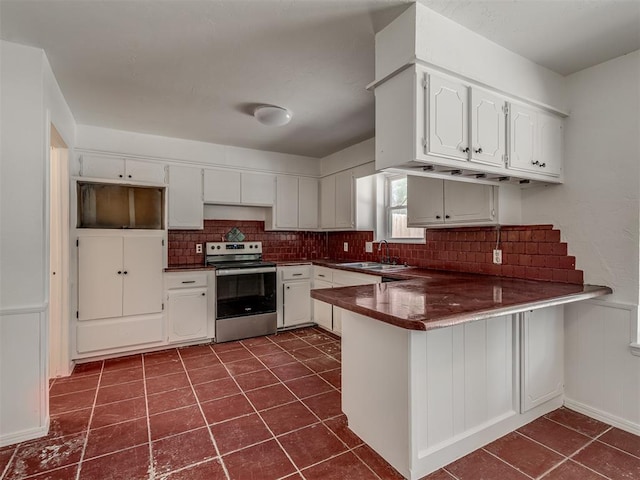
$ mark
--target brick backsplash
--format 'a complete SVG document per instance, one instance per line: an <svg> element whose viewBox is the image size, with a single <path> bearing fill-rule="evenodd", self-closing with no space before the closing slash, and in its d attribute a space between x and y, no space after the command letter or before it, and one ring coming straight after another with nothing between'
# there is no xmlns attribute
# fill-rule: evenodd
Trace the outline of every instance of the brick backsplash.
<svg viewBox="0 0 640 480"><path fill-rule="evenodd" d="M442 270L489 274L517 278L553 281L579 284L583 283L583 272L575 269L575 257L567 255L567 244L560 241L561 233L550 225L501 226L499 247L503 253L503 265L492 264L492 252L496 244L498 232L497 227L474 227L426 230L426 242L421 244L389 243L389 254L410 265ZM204 254L195 254L195 244L223 240L224 235L233 227L238 227L245 235L247 241L262 241L265 260L279 261L328 258L343 260L379 261L382 253L377 251L378 243L374 244L374 253L365 253L365 242L373 242L373 231L345 232L266 232L262 221L205 220L204 230L170 230L168 235L169 243L169 266L204 264ZM343 252L343 242L349 243L349 252Z"/></svg>

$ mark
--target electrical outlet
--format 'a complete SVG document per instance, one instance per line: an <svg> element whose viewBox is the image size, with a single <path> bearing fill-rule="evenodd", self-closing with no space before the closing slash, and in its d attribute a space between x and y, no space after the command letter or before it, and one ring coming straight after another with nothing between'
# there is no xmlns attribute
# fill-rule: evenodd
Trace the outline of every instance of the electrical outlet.
<svg viewBox="0 0 640 480"><path fill-rule="evenodd" d="M201 244L196 244L196 254L199 254L203 253L203 245Z"/></svg>
<svg viewBox="0 0 640 480"><path fill-rule="evenodd" d="M344 252L348 252L348 242L344 242L343 247Z"/></svg>
<svg viewBox="0 0 640 480"><path fill-rule="evenodd" d="M498 286L493 286L493 299L494 303L502 303L502 287Z"/></svg>
<svg viewBox="0 0 640 480"><path fill-rule="evenodd" d="M502 264L502 250L498 249L494 249L493 252L493 263L496 264Z"/></svg>
<svg viewBox="0 0 640 480"><path fill-rule="evenodd" d="M368 253L372 253L373 251L373 242L365 242L365 252Z"/></svg>

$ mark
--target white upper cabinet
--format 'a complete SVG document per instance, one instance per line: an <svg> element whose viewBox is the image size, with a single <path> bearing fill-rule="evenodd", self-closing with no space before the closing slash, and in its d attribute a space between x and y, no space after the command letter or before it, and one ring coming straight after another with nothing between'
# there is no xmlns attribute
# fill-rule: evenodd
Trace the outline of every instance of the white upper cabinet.
<svg viewBox="0 0 640 480"><path fill-rule="evenodd" d="M468 87L462 83L450 81L430 74L428 89L428 133L429 137L428 148L428 153L458 159L467 160L469 156L468 127Z"/></svg>
<svg viewBox="0 0 640 480"><path fill-rule="evenodd" d="M318 180L315 178L303 177L299 177L298 182L298 192L299 196L298 201L298 227L301 229L314 229L318 228L318 199L319 193Z"/></svg>
<svg viewBox="0 0 640 480"><path fill-rule="evenodd" d="M314 178L279 175L276 179L275 203L272 210L267 213L266 225L275 230L290 230L313 229L318 228L318 180Z"/></svg>
<svg viewBox="0 0 640 480"><path fill-rule="evenodd" d="M323 178L320 181L320 227L324 229L329 228L335 228L336 224L336 189L335 176L331 175Z"/></svg>
<svg viewBox="0 0 640 480"><path fill-rule="evenodd" d="M145 182L162 184L165 183L165 165L154 161L145 161L130 159L83 155L81 159L81 176L85 177L98 178L137 182Z"/></svg>
<svg viewBox="0 0 640 480"><path fill-rule="evenodd" d="M509 168L543 175L560 176L562 169L563 147L563 122L561 118L542 111L517 104L510 104L509 138L510 142L509 149Z"/></svg>
<svg viewBox="0 0 640 480"><path fill-rule="evenodd" d="M265 174L249 173L241 172L241 204L263 206L271 206L274 204L276 179L275 175Z"/></svg>
<svg viewBox="0 0 640 480"><path fill-rule="evenodd" d="M409 226L417 225L440 224L444 223L444 181L440 179L424 177L407 176L407 192L408 196L407 205L407 221Z"/></svg>
<svg viewBox="0 0 640 480"><path fill-rule="evenodd" d="M275 227L283 229L294 229L298 228L298 178L290 176L278 176L276 182Z"/></svg>
<svg viewBox="0 0 640 480"><path fill-rule="evenodd" d="M178 229L202 229L204 224L203 186L202 169L194 167L175 166L171 165L169 168L169 185L168 192L169 228Z"/></svg>
<svg viewBox="0 0 640 480"><path fill-rule="evenodd" d="M355 207L354 181L353 171L349 170L335 174L335 228L351 229L355 227L355 215L354 211Z"/></svg>
<svg viewBox="0 0 640 480"><path fill-rule="evenodd" d="M472 87L470 90L471 94L471 145L471 161L502 167L504 163L506 148L505 140L506 134L505 128L506 124L505 118L506 104L505 99L487 91Z"/></svg>
<svg viewBox="0 0 640 480"><path fill-rule="evenodd" d="M241 181L240 172L226 170L204 169L204 203L226 203L235 204L240 203Z"/></svg>

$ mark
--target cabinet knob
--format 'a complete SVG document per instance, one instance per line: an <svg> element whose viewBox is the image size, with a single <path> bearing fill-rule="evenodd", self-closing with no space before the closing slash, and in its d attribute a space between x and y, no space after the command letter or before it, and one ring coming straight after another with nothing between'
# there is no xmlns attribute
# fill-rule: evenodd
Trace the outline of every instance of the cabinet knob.
<svg viewBox="0 0 640 480"><path fill-rule="evenodd" d="M445 215L445 219L449 219L450 217L450 215Z"/></svg>
<svg viewBox="0 0 640 480"><path fill-rule="evenodd" d="M132 175L128 175L128 178L132 178Z"/></svg>
<svg viewBox="0 0 640 480"><path fill-rule="evenodd" d="M126 271L124 271L123 274L126 275L129 273Z"/></svg>
<svg viewBox="0 0 640 480"><path fill-rule="evenodd" d="M480 146L478 149L474 150L476 154L477 153L479 154L483 153L483 150Z"/></svg>
<svg viewBox="0 0 640 480"><path fill-rule="evenodd" d="M437 219L441 219L441 216L440 215L436 215L435 219L436 218Z"/></svg>
<svg viewBox="0 0 640 480"><path fill-rule="evenodd" d="M462 152L464 153L468 153L470 151L469 147L464 147L463 149L462 147Z"/></svg>
<svg viewBox="0 0 640 480"><path fill-rule="evenodd" d="M290 286L287 286L286 289L289 290L290 288Z"/></svg>
<svg viewBox="0 0 640 480"><path fill-rule="evenodd" d="M119 174L119 178L123 178L123 175L121 174Z"/></svg>
<svg viewBox="0 0 640 480"><path fill-rule="evenodd" d="M536 161L532 160L531 161L532 165L536 165L536 166L540 164L539 161L535 160Z"/></svg>
<svg viewBox="0 0 640 480"><path fill-rule="evenodd" d="M542 168L545 168L546 167L546 163L541 163L539 166Z"/></svg>
<svg viewBox="0 0 640 480"><path fill-rule="evenodd" d="M122 273L122 271L118 271L117 274L121 275Z"/></svg>
<svg viewBox="0 0 640 480"><path fill-rule="evenodd" d="M206 294L204 292L200 295L205 296L206 296Z"/></svg>

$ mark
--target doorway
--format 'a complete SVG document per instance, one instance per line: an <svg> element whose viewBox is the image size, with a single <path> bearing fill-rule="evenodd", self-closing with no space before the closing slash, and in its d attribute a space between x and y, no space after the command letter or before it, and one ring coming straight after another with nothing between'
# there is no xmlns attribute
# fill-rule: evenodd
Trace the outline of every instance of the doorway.
<svg viewBox="0 0 640 480"><path fill-rule="evenodd" d="M50 221L49 286L49 378L70 375L72 366L69 357L69 168L68 149L66 144L52 123L50 129L50 156L49 160L50 180L49 217Z"/></svg>

